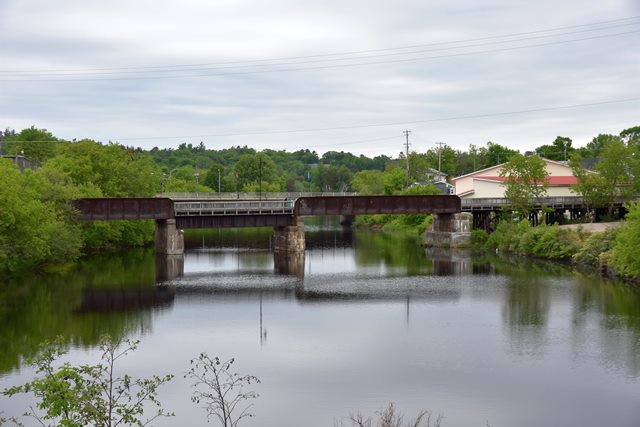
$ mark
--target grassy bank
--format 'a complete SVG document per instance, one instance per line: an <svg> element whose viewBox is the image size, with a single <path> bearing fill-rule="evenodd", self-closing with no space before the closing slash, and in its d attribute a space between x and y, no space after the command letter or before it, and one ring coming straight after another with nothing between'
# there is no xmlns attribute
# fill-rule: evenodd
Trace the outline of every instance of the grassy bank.
<svg viewBox="0 0 640 427"><path fill-rule="evenodd" d="M474 230L472 237L474 247L501 253L507 253L546 259L567 261L579 265L592 267L608 275L619 277L634 282L640 282L640 260L637 250L640 245L640 207L637 202L628 206L629 213L621 226L598 233L590 233L579 227L575 229L562 228L557 225L541 225L533 227L528 221L513 222L505 221L501 222L493 233L489 234L482 230Z"/></svg>

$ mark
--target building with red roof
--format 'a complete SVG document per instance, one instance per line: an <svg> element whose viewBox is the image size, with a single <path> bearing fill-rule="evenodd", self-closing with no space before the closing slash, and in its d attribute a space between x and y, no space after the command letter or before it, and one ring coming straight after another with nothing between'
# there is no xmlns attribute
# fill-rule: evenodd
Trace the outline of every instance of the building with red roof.
<svg viewBox="0 0 640 427"><path fill-rule="evenodd" d="M504 183L509 177L501 177L500 173L504 164L501 164L477 171L451 179L456 189L456 194L462 198L503 198L505 189ZM551 197L572 196L578 196L570 187L578 183L578 179L574 176L570 167L564 162L555 161L543 158L546 164L546 169L548 173L547 182L548 186L547 191L547 196ZM535 183L534 185L540 185L543 183Z"/></svg>

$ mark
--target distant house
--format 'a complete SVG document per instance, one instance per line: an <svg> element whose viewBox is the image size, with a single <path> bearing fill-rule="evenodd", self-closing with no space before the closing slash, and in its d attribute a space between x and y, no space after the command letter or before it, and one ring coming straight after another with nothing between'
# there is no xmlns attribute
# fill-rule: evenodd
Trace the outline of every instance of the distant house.
<svg viewBox="0 0 640 427"><path fill-rule="evenodd" d="M432 182L446 182L447 176L446 174L438 170L432 168L428 168L425 175L426 180Z"/></svg>
<svg viewBox="0 0 640 427"><path fill-rule="evenodd" d="M457 195L462 198L503 198L505 189L504 183L508 177L501 177L500 173L504 164L500 164L495 166L464 175L452 179ZM547 178L548 185L547 194L550 197L574 196L578 195L569 187L578 183L578 179L573 174L571 169L566 163L543 158L546 164L546 169L549 174Z"/></svg>
<svg viewBox="0 0 640 427"><path fill-rule="evenodd" d="M455 194L455 187L451 184L445 181L434 182L432 181L418 181L420 182L415 182L409 185L407 188L412 188L416 186L427 185L432 185L439 189L443 195L451 195Z"/></svg>
<svg viewBox="0 0 640 427"><path fill-rule="evenodd" d="M30 169L35 170L36 166L31 160L24 156L20 155L2 155L0 158L5 158L11 160L19 169L22 173L26 169Z"/></svg>

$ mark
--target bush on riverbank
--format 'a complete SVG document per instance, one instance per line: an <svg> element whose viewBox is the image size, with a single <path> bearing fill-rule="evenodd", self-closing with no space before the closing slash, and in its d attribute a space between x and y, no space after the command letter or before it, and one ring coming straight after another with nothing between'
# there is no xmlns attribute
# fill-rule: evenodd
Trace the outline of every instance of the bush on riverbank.
<svg viewBox="0 0 640 427"><path fill-rule="evenodd" d="M640 258L638 250L640 247L640 203L636 202L627 205L628 212L625 223L621 226L615 236L609 258L611 265L617 274L623 277L638 280L640 277Z"/></svg>
<svg viewBox="0 0 640 427"><path fill-rule="evenodd" d="M486 240L483 245L484 248L504 252L550 259L570 259L583 246L586 235L578 231L561 228L557 225L542 225L533 227L526 219L516 223L507 221L500 222L495 231ZM476 233L472 237L476 239L475 244L480 236Z"/></svg>
<svg viewBox="0 0 640 427"><path fill-rule="evenodd" d="M628 213L623 224L616 228L612 228L602 233L590 234L580 229L574 230L556 226L541 225L534 227L525 219L517 223L508 221L500 222L495 231L489 235L482 230L473 230L472 237L474 247L492 250L499 252L510 253L547 259L570 260L575 263L610 271L616 275L629 280L636 281L640 278L640 258L637 251L640 246L640 206L638 202L627 205Z"/></svg>

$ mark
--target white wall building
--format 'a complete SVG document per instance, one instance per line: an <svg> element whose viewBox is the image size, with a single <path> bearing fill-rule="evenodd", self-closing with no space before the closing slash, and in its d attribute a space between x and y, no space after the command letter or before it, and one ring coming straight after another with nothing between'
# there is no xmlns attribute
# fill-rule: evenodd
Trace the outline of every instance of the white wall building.
<svg viewBox="0 0 640 427"><path fill-rule="evenodd" d="M504 164L501 164L458 177L452 178L452 182L455 186L457 195L462 198L503 198L505 189L504 182L508 179L505 177L501 177L500 173ZM546 169L549 175L547 178L548 185L547 192L547 196L551 197L572 196L578 196L570 187L570 186L578 183L578 179L574 176L570 167L565 163L542 158L546 164Z"/></svg>

